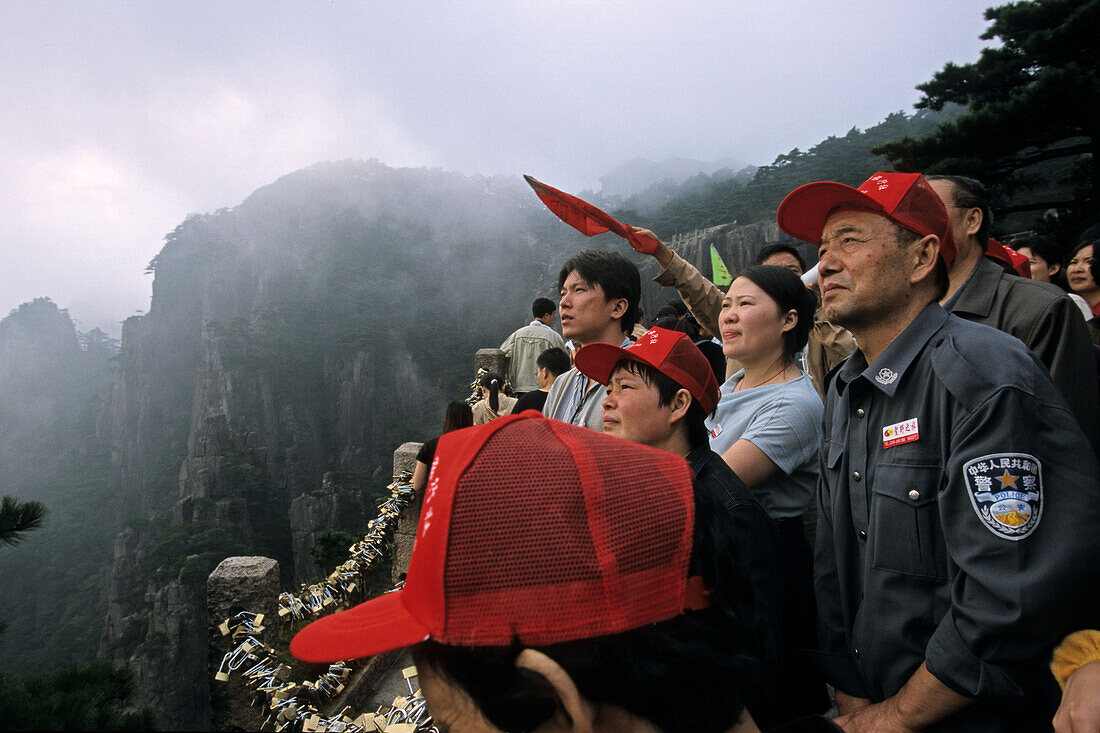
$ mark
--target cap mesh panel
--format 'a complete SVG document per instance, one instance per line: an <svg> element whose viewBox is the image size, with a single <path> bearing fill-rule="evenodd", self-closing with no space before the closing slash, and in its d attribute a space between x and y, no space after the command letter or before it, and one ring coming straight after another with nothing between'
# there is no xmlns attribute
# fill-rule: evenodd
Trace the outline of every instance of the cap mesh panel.
<svg viewBox="0 0 1100 733"><path fill-rule="evenodd" d="M691 542L691 474L683 460L581 428L568 428L584 446L575 457L554 433L548 420L526 420L491 435L459 482L453 502L444 583L447 613L442 641L456 645L503 645L517 638L523 643L542 644L618 632L671 617L682 609L682 586L687 574Z"/></svg>

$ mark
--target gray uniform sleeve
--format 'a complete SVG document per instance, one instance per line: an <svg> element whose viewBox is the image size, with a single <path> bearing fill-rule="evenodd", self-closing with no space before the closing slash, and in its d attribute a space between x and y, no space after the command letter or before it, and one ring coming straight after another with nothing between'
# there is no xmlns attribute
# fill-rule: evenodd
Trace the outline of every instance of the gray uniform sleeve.
<svg viewBox="0 0 1100 733"><path fill-rule="evenodd" d="M1084 321L1077 317L1078 309L1067 296L1053 300L1035 321L1032 332L1023 340L1048 369L1055 384L1062 393L1094 450L1100 453L1100 397L1097 390L1097 374L1091 339Z"/></svg>
<svg viewBox="0 0 1100 733"><path fill-rule="evenodd" d="M1043 400L1019 386L998 388L955 424L938 509L950 562L959 568L950 587L949 608L926 645L926 660L929 671L953 690L968 696L1019 696L1018 670L1042 661L1069 628L1084 588L1096 582L1100 496L1097 463L1077 425L1048 383L1035 385Z"/></svg>

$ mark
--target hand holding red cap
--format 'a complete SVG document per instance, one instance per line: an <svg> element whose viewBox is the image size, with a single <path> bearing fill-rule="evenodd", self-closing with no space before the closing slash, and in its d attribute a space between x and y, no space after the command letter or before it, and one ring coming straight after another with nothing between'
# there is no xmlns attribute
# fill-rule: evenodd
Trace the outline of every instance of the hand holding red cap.
<svg viewBox="0 0 1100 733"><path fill-rule="evenodd" d="M609 214L584 200L543 183L528 175L523 175L538 197L553 213L582 234L589 237L610 231L627 240L633 249L644 254L651 254L657 249L658 241L652 237L642 234L635 228L620 222Z"/></svg>

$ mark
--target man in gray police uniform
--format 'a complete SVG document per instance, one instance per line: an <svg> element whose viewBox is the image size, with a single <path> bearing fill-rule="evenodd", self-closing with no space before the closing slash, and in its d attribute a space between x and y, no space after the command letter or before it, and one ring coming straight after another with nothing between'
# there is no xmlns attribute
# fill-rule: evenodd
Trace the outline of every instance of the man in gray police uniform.
<svg viewBox="0 0 1100 733"><path fill-rule="evenodd" d="M793 191L778 209L779 228L820 248L819 280L827 319L852 331L860 348L836 370L826 388L815 576L823 662L827 678L835 685L840 725L846 730L1038 730L1048 726L1051 713L1039 688L1039 674L1054 645L1078 622L1085 589L1097 585L1096 557L1100 556L1100 470L1085 437L1045 368L1017 338L948 314L937 303L947 288L947 268L956 252L945 207L925 180L918 174L879 173L856 189L836 183L813 183Z"/></svg>

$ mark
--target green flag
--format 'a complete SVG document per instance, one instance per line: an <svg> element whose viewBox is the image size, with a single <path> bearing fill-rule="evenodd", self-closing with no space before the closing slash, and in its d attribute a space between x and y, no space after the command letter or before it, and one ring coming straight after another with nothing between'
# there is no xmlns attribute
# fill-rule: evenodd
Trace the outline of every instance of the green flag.
<svg viewBox="0 0 1100 733"><path fill-rule="evenodd" d="M711 247L712 283L721 288L725 288L731 284L733 279L729 271L717 251L713 244Z"/></svg>

